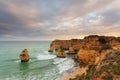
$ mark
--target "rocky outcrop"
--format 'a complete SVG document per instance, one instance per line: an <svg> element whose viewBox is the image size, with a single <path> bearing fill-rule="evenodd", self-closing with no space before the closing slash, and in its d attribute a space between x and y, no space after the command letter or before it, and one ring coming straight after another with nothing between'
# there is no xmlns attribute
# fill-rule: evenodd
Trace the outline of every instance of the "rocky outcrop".
<svg viewBox="0 0 120 80"><path fill-rule="evenodd" d="M82 79L87 80L120 80L120 51L118 50L111 49L103 51L99 56L96 56L100 58L96 59L98 61L94 61L98 63L94 64L88 63L85 65L89 68L88 69L85 73L84 75L84 73L81 75L76 76L76 78L72 78L69 80L84 80ZM83 67L82 63L80 66L81 67Z"/></svg>
<svg viewBox="0 0 120 80"><path fill-rule="evenodd" d="M87 36L82 39L78 39L64 40L58 40L52 41L51 45L50 46L49 52L53 52L54 50L58 50L61 46L63 49L64 50L68 50L72 47L76 53L81 49L94 50L98 51L99 49L99 51L104 49L107 48L113 47L120 44L120 38L119 37L107 36L103 36L93 35L89 35L91 36Z"/></svg>
<svg viewBox="0 0 120 80"><path fill-rule="evenodd" d="M72 55L72 54L76 54L76 53L73 47L70 47L67 54Z"/></svg>
<svg viewBox="0 0 120 80"><path fill-rule="evenodd" d="M78 53L77 55L79 60L83 62L81 63L90 64L94 64L97 56L99 55L99 52L98 52L94 50L89 50L81 49Z"/></svg>
<svg viewBox="0 0 120 80"><path fill-rule="evenodd" d="M112 47L112 48L116 50L120 50L120 45L116 45Z"/></svg>
<svg viewBox="0 0 120 80"><path fill-rule="evenodd" d="M80 68L86 68L85 72L81 74L77 74L79 75L75 77L68 80L71 80L103 80L120 80L120 37L106 36L90 35L91 36L87 36L82 39L78 39L64 40L56 40L51 43L50 50L52 53L54 50L58 50L57 55L59 57L66 57L64 50L68 50L68 53L71 54L72 54L76 53L75 58L74 58L77 64L78 63L80 66ZM62 48L62 51L57 49Z"/></svg>
<svg viewBox="0 0 120 80"><path fill-rule="evenodd" d="M52 42L49 49L49 52L53 52L55 49L57 51L61 46L64 50L68 50L71 44L70 44L69 40L56 40Z"/></svg>
<svg viewBox="0 0 120 80"><path fill-rule="evenodd" d="M102 80L120 80L120 37L106 36L90 35L91 36L87 36L82 39L78 39L64 40L56 40L52 42L50 46L50 50L48 51L53 52L55 49L57 52L57 56L60 57L66 57L66 55L64 51L67 50L69 54L74 54L76 53L75 57L72 59L75 59L76 63L78 63L80 66L80 68L85 68L86 70L81 75L78 71L78 76L77 76L73 78L72 76L70 80ZM61 48L63 49L60 49Z"/></svg>
<svg viewBox="0 0 120 80"><path fill-rule="evenodd" d="M61 58L65 58L66 56L66 54L63 49L59 48L59 50L57 52L57 57Z"/></svg>
<svg viewBox="0 0 120 80"><path fill-rule="evenodd" d="M27 49L24 49L20 54L19 56L22 63L23 62L28 62L29 60L29 54Z"/></svg>
<svg viewBox="0 0 120 80"><path fill-rule="evenodd" d="M57 51L61 46L63 49L64 50L69 50L70 46L71 48L72 46L75 51L79 51L80 47L80 45L77 45L81 43L81 40L77 39L73 39L71 40L58 40L52 41L52 43L50 45L49 52L53 52L54 50Z"/></svg>

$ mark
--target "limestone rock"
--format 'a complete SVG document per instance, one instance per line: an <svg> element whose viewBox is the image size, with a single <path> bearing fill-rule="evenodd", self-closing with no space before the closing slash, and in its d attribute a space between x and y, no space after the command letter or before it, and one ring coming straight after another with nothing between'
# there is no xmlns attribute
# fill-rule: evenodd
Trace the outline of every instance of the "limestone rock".
<svg viewBox="0 0 120 80"><path fill-rule="evenodd" d="M68 50L70 46L71 45L69 40L55 40L51 42L53 43L50 44L50 47L48 51L51 52L53 52L55 49L57 51L61 46L64 50Z"/></svg>
<svg viewBox="0 0 120 80"><path fill-rule="evenodd" d="M113 38L109 41L109 45L112 47L120 44L119 40L117 38Z"/></svg>
<svg viewBox="0 0 120 80"><path fill-rule="evenodd" d="M53 52L54 51L54 47L50 47L48 51L49 52Z"/></svg>
<svg viewBox="0 0 120 80"><path fill-rule="evenodd" d="M68 54L73 55L71 54L76 54L75 49L74 51L73 47L70 47L68 53Z"/></svg>
<svg viewBox="0 0 120 80"><path fill-rule="evenodd" d="M61 58L65 58L66 56L65 52L63 51L65 50L59 49L57 53L57 57Z"/></svg>
<svg viewBox="0 0 120 80"><path fill-rule="evenodd" d="M120 50L120 44L118 45L111 47L116 50Z"/></svg>
<svg viewBox="0 0 120 80"><path fill-rule="evenodd" d="M50 46L49 52L53 52L54 50L58 50L61 46L63 49L64 50L69 50L70 46L71 48L72 46L75 51L79 51L79 49L84 48L85 49L96 50L97 51L102 49L100 48L102 48L106 45L110 45L110 47L113 47L120 44L120 37L106 36L91 35L89 36L87 36L82 39L78 39L64 40L56 40L52 41L51 45Z"/></svg>
<svg viewBox="0 0 120 80"><path fill-rule="evenodd" d="M23 62L28 62L29 60L29 54L27 49L24 49L20 54L19 56L22 63Z"/></svg>
<svg viewBox="0 0 120 80"><path fill-rule="evenodd" d="M93 50L89 50L81 49L78 53L77 55L79 60L83 61L82 62L86 64L90 63L94 64L96 59L96 58L99 54L97 51Z"/></svg>

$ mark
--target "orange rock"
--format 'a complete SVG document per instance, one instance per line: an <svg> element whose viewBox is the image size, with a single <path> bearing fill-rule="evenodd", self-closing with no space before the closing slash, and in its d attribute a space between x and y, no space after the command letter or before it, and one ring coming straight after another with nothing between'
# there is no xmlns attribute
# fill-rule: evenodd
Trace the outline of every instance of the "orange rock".
<svg viewBox="0 0 120 80"><path fill-rule="evenodd" d="M102 61L105 57L108 52L103 50L99 55L99 56L96 57L95 63L96 65Z"/></svg>
<svg viewBox="0 0 120 80"><path fill-rule="evenodd" d="M112 38L114 39L111 39L109 43L111 47L115 46L119 44L120 44L120 43L117 38Z"/></svg>
<svg viewBox="0 0 120 80"><path fill-rule="evenodd" d="M120 44L118 45L116 45L112 47L112 48L116 50L120 50Z"/></svg>
<svg viewBox="0 0 120 80"><path fill-rule="evenodd" d="M29 54L27 49L24 49L21 53L19 57L20 57L21 62L28 62L29 60Z"/></svg>
<svg viewBox="0 0 120 80"><path fill-rule="evenodd" d="M57 53L57 57L61 58L65 58L66 56L65 52L61 49L59 49Z"/></svg>
<svg viewBox="0 0 120 80"><path fill-rule="evenodd" d="M58 50L61 46L64 50L68 50L70 46L71 45L69 40L55 40L54 42L53 40L50 46L49 52L53 52L54 50Z"/></svg>
<svg viewBox="0 0 120 80"><path fill-rule="evenodd" d="M88 51L88 49L92 50L96 50L96 51L100 50L104 48L104 50L107 46L104 45L109 45L109 47L113 47L120 44L120 38L115 37L111 36L103 36L93 35L89 35L91 36L86 36L86 37L82 39L78 39L64 40L56 40L52 41L52 42L50 46L49 52L54 52L52 51L57 50L61 47L65 50L69 50L70 47L73 47L74 51L79 51L81 49L87 49Z"/></svg>
<svg viewBox="0 0 120 80"><path fill-rule="evenodd" d="M75 49L74 51L73 47L70 47L68 53L69 54L76 54Z"/></svg>
<svg viewBox="0 0 120 80"><path fill-rule="evenodd" d="M49 52L53 52L54 51L54 47L50 47L48 51Z"/></svg>
<svg viewBox="0 0 120 80"><path fill-rule="evenodd" d="M95 63L96 58L99 54L97 51L93 50L89 50L81 49L78 53L77 55L79 59L83 62L87 64L88 63Z"/></svg>

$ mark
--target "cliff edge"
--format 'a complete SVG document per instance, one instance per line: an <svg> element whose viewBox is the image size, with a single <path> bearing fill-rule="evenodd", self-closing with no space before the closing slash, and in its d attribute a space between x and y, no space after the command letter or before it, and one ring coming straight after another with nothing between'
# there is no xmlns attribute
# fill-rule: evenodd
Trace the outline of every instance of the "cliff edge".
<svg viewBox="0 0 120 80"><path fill-rule="evenodd" d="M67 50L69 54L73 54L77 56L75 59L80 66L80 68L87 68L84 74L79 75L79 71L75 78L71 78L68 80L120 80L120 37L108 36L103 36L93 35L89 35L91 36L87 36L82 39L78 39L64 40L58 40L52 41L51 45L50 46L49 52L51 52L58 51L61 46L64 51L66 51Z"/></svg>

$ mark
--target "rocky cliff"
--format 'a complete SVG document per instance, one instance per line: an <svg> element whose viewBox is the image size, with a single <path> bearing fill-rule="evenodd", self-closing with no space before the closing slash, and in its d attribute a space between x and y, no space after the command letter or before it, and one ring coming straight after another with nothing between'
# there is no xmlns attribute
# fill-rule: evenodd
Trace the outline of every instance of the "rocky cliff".
<svg viewBox="0 0 120 80"><path fill-rule="evenodd" d="M113 47L120 44L120 37L106 36L91 35L89 36L87 36L82 39L78 39L64 40L56 40L52 41L51 46L50 44L49 52L54 52L52 51L57 50L61 47L65 50L71 50L71 46L73 49L73 51L77 52L76 53L81 49L85 49L89 50L87 49L94 50L98 50L96 51L100 50L99 51L103 49Z"/></svg>
<svg viewBox="0 0 120 80"><path fill-rule="evenodd" d="M85 73L84 73L81 75L77 75L76 78L72 78L68 80L120 80L120 50L109 49L109 50L104 51L97 57L95 57L96 59L93 58L93 61L90 60L90 62L86 64L86 61L82 62L80 62L80 68L87 67L88 67L88 68ZM87 55L88 61L89 59L91 56L89 58ZM90 63L91 62L93 63Z"/></svg>
<svg viewBox="0 0 120 80"><path fill-rule="evenodd" d="M51 43L49 52L57 51L61 46L63 50L68 50L68 53L71 54L76 53L77 57L75 60L76 61L80 64L80 68L88 67L86 68L88 68L85 73L86 74L79 75L75 77L77 78L72 78L69 80L120 80L120 37L106 36L90 35L91 36L87 36L82 39L63 40L56 40Z"/></svg>

